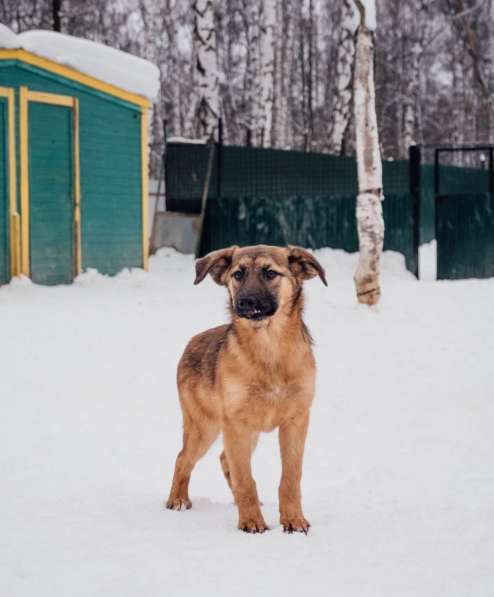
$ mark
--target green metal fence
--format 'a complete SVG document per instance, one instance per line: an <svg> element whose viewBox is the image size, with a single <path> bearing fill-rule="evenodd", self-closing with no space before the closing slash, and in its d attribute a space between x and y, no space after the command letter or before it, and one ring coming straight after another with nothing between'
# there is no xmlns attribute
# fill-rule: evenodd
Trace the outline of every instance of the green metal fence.
<svg viewBox="0 0 494 597"><path fill-rule="evenodd" d="M456 194L481 193L486 191L489 187L489 171L482 164L481 160L477 160L477 167L469 167L453 165L450 158L449 163L439 163L435 170L435 153L439 151L447 154L451 152L446 148L427 147L422 150L422 161L420 169L420 243L426 243L436 238L435 205L436 194ZM437 178L440 182L440 189L436 190Z"/></svg>
<svg viewBox="0 0 494 597"><path fill-rule="evenodd" d="M355 196L297 196L274 200L270 197L255 196L253 197L229 197L213 198L207 205L201 249L201 255L213 250L234 244L247 245L259 243L277 245L295 244L311 248L332 247L351 252L358 251L358 242L355 213L356 201ZM413 246L412 198L410 194L388 195L383 203L383 208L386 230L384 246L385 250L393 250L404 254L407 267L410 271L416 271L416 252Z"/></svg>
<svg viewBox="0 0 494 597"><path fill-rule="evenodd" d="M355 216L355 199L357 192L357 174L355 158L283 150L229 146L221 148L221 164L216 150L210 182L200 254L231 244L243 245L260 243L284 245L290 243L314 248L327 247L339 248L352 252L358 250L358 243ZM417 263L416 249L413 242L413 220L408 161L388 161L383 164L383 180L386 196L383 207L386 224L385 248L403 253L408 268L416 273ZM206 145L171 143L167 147L166 173L167 191L167 209L199 213L208 160L209 149Z"/></svg>
<svg viewBox="0 0 494 597"><path fill-rule="evenodd" d="M438 196L436 203L437 241L437 279L486 278L494 276L494 195L490 193L458 193Z"/></svg>
<svg viewBox="0 0 494 597"><path fill-rule="evenodd" d="M327 246L352 251L358 250L355 216L355 199L357 192L357 171L355 158L291 151L233 146L226 146L215 152L209 188L201 253L231 244L298 244L314 248ZM423 163L424 155L415 149L411 160L383 161L385 249L398 251L404 254L407 268L418 274L418 245L436 238L435 200L435 170L433 165ZM200 144L169 143L166 155L166 179L167 209L199 213L210 148ZM479 168L464 168L447 164L440 167L441 183L445 193L471 193L485 190L487 172Z"/></svg>
<svg viewBox="0 0 494 597"><path fill-rule="evenodd" d="M221 150L221 167L218 158L218 150L215 153L208 197L212 198L222 195L226 197L263 196L275 199L297 196L352 196L357 194L357 172L355 159L351 157L342 157L325 154L235 146L224 146ZM168 143L166 151L166 177L167 209L174 211L198 211L207 167L209 148L203 144ZM384 161L383 166L383 182L386 194L394 195L410 191L408 160L396 161Z"/></svg>

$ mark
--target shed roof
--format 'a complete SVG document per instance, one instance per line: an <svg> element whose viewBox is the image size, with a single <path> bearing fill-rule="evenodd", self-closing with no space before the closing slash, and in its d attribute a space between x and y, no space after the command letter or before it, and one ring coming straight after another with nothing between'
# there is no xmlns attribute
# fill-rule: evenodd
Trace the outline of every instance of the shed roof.
<svg viewBox="0 0 494 597"><path fill-rule="evenodd" d="M50 31L30 31L17 35L0 23L0 58L11 58L20 60L47 70L110 94L148 108L151 101L156 97L159 87L159 70L155 65L146 60L98 43Z"/></svg>

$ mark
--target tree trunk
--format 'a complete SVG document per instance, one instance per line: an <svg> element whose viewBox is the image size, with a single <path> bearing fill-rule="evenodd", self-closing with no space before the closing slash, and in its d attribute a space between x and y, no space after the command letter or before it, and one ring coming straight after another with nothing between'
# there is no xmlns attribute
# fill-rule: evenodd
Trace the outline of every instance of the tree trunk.
<svg viewBox="0 0 494 597"><path fill-rule="evenodd" d="M361 304L374 305L378 303L380 296L380 261L384 237L384 223L382 213L382 169L375 103L374 68L374 34L367 26L365 9L361 0L355 0L361 16L360 24L357 31L354 76L354 104L358 177L358 192L356 213L360 251L358 264L354 279L356 287L357 299Z"/></svg>
<svg viewBox="0 0 494 597"><path fill-rule="evenodd" d="M60 11L61 13L62 0L52 0L52 12L53 26L53 30L57 32L61 32L61 16Z"/></svg>
<svg viewBox="0 0 494 597"><path fill-rule="evenodd" d="M424 6L422 2L409 2L404 4L402 12L402 21L409 24L408 34L405 39L409 42L405 44L405 55L406 59L403 70L406 74L403 113L403 128L400 154L402 158L407 159L409 154L409 146L419 142L418 118L420 89L420 78L424 48L424 40L430 24L427 20L423 18Z"/></svg>
<svg viewBox="0 0 494 597"><path fill-rule="evenodd" d="M246 20L247 56L245 87L246 92L247 126L247 134L248 144L257 145L260 127L260 121L262 117L262 104L259 92L260 54L260 41L259 12L257 4L251 0L244 0L244 12Z"/></svg>
<svg viewBox="0 0 494 597"><path fill-rule="evenodd" d="M291 79L294 55L292 50L294 42L293 36L294 20L292 0L285 0L278 3L279 24L284 35L278 35L277 73L278 81L277 87L275 127L274 136L277 147L284 149L290 148L291 140L290 132L292 129L292 124L289 119L291 84Z"/></svg>
<svg viewBox="0 0 494 597"><path fill-rule="evenodd" d="M401 155L405 159L408 155L409 146L417 143L416 135L417 127L416 112L418 88L419 90L420 64L422 52L422 46L417 38L413 43L411 50L411 61L406 84L406 89L404 110L403 119L403 138Z"/></svg>
<svg viewBox="0 0 494 597"><path fill-rule="evenodd" d="M261 110L259 122L258 136L258 144L262 147L270 147L272 143L274 86L275 35L276 23L276 0L263 0L261 18L261 42L260 46L261 56L261 67L259 96L261 99Z"/></svg>
<svg viewBox="0 0 494 597"><path fill-rule="evenodd" d="M344 0L343 5L338 49L336 63L336 99L330 124L328 143L329 152L336 155L344 155L344 139L351 117L352 91L352 81L355 50L355 33L358 15L353 0Z"/></svg>
<svg viewBox="0 0 494 597"><path fill-rule="evenodd" d="M195 85L198 98L195 114L197 125L197 133L208 138L214 134L220 113L219 94L219 84L217 54L217 44L214 15L213 0L195 0L193 8L194 12L194 42L196 46L196 53Z"/></svg>

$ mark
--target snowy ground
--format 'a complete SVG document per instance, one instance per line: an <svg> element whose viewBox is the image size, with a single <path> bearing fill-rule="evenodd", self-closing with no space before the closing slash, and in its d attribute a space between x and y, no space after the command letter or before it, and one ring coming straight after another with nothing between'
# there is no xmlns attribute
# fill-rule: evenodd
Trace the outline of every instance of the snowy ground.
<svg viewBox="0 0 494 597"><path fill-rule="evenodd" d="M236 514L218 464L219 442L200 463L191 482L192 511L177 513L163 509L180 440L181 422L175 387L175 365L190 335L225 320L225 292L209 281L193 288L193 259L164 250L151 261L151 273L127 272L111 279L88 272L71 287L42 288L20 280L0 289L0 360L2 364L0 436L0 595L7 597L187 596L422 597L492 597L494 590L494 281L418 282L405 272L399 255L385 255L382 304L376 311L356 306L351 277L356 257L328 250L317 253L327 268L329 289L316 280L308 282L306 318L316 341L319 376L306 457L303 485L305 514L313 525L308 536L283 534L278 523L276 495L280 468L275 433L262 438L253 464L270 532L252 537L236 530Z"/></svg>

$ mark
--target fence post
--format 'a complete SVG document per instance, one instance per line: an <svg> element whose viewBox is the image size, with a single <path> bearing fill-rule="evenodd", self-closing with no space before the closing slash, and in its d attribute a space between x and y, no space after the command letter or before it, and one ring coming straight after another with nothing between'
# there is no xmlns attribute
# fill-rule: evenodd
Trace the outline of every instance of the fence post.
<svg viewBox="0 0 494 597"><path fill-rule="evenodd" d="M494 149L493 147L489 147L489 192L491 195L494 191L494 167L493 169L494 163L493 165L494 159Z"/></svg>
<svg viewBox="0 0 494 597"><path fill-rule="evenodd" d="M217 158L217 198L221 198L222 190L222 182L223 166L222 162L223 152L223 121L221 116L218 121L218 135Z"/></svg>
<svg viewBox="0 0 494 597"><path fill-rule="evenodd" d="M421 211L421 149L419 145L411 145L409 148L409 169L410 191L412 199L412 207L413 229L412 233L414 260L413 273L418 280L420 275L419 268L419 253L421 225L420 219Z"/></svg>
<svg viewBox="0 0 494 597"><path fill-rule="evenodd" d="M167 208L167 201L169 185L168 174L169 170L168 165L168 154L167 150L168 136L168 120L165 118L162 123L163 127L163 144L162 165L164 172L164 193L163 208L165 212Z"/></svg>

